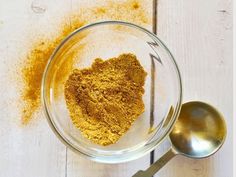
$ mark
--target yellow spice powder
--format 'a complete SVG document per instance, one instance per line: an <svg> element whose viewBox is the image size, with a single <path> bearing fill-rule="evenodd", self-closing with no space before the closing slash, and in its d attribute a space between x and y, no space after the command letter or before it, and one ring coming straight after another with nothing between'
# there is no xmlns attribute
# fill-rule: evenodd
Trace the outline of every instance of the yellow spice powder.
<svg viewBox="0 0 236 177"><path fill-rule="evenodd" d="M81 8L70 14L67 14L65 20L62 20L60 27L60 32L58 32L57 36L52 38L46 38L42 36L37 37L36 41L32 43L32 47L29 52L26 58L24 59L20 68L20 71L23 82L23 87L19 89L21 89L21 93L22 109L21 111L22 123L26 125L31 121L33 116L40 106L40 93L41 83L43 72L48 61L52 53L57 45L70 33L74 30L86 24L97 21L106 20L120 20L129 21L141 25L150 24L150 19L148 19L148 15L147 11L143 8L142 4L146 4L141 0L133 0L121 1L107 0L106 3L101 6ZM64 65L66 65L57 77L56 82L56 86L64 83L66 79L65 76L70 72L73 67L73 56L70 57ZM55 90L57 94L61 90ZM82 53L83 49L81 48L79 52ZM68 19L70 20L68 24Z"/></svg>
<svg viewBox="0 0 236 177"><path fill-rule="evenodd" d="M123 54L118 57L109 59L104 61L99 58L95 59L91 67L92 68L80 69L74 69L72 74L69 77L65 84L65 91L64 91L66 103L72 120L74 125L79 128L82 134L96 144L107 146L105 145L113 144L119 140L121 136L125 134L132 124L144 111L144 104L141 96L144 94L144 87L145 78L147 74L137 59L135 55L131 54Z"/></svg>

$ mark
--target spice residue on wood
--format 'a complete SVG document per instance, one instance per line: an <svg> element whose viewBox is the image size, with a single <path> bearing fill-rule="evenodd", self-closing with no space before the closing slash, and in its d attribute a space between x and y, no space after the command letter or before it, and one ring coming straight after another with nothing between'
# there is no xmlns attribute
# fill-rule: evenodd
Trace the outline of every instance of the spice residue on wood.
<svg viewBox="0 0 236 177"><path fill-rule="evenodd" d="M23 65L21 68L21 73L23 81L23 86L21 89L21 100L23 100L22 112L21 119L23 124L29 123L32 118L37 110L39 110L40 104L40 93L41 83L43 72L48 61L53 51L58 44L70 33L76 29L86 24L97 21L102 20L118 20L129 21L141 25L145 25L150 24L150 20L148 17L148 13L142 6L144 0L134 0L128 1L123 2L115 1L107 1L101 6L81 8L74 13L70 14L66 17L67 21L63 20L60 25L61 27L56 37L52 38L46 38L38 36L36 40L32 43L32 47L28 53L27 57L22 61ZM58 84L65 82L66 78L63 77L68 74L64 74L70 72L73 68L73 56L71 56L72 59L65 63L68 66L57 79ZM68 19L71 21L68 24ZM78 52L82 52L82 48L81 50Z"/></svg>
<svg viewBox="0 0 236 177"><path fill-rule="evenodd" d="M100 145L106 145L113 144L119 140L122 135L124 135L133 123L144 111L144 104L141 96L144 94L144 87L145 78L147 74L137 59L135 55L131 54L123 54L116 58L112 58L104 61L99 58L95 59L91 67L92 68L80 69L75 69L68 79L65 84L65 96L67 107L68 107L73 124L81 131L84 136L93 142Z"/></svg>
<svg viewBox="0 0 236 177"><path fill-rule="evenodd" d="M70 33L74 29L70 26L64 25L63 30L59 36L53 40L45 39L40 39L36 42L31 50L28 55L21 69L22 76L23 82L23 87L21 91L21 97L24 102L22 108L22 119L21 119L23 124L27 124L33 117L35 112L39 109L40 105L40 96L41 82L43 75L44 70L49 59L56 46L59 44L62 39ZM72 69L73 61L72 62L73 56L71 56L71 59L66 61L65 66L63 71L61 71L59 75L57 75L57 84L63 81L64 75ZM74 21L74 26L81 27L84 23L76 20L76 24Z"/></svg>

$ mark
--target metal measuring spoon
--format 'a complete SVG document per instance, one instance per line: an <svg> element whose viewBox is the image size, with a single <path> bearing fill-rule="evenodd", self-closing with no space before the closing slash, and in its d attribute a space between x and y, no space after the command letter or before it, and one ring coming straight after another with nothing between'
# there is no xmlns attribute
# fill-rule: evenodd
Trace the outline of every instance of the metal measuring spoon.
<svg viewBox="0 0 236 177"><path fill-rule="evenodd" d="M204 158L209 156L215 153L221 147L224 142L226 135L226 125L223 117L216 109L211 106L207 104L202 102L195 101L183 104L181 110L179 117L169 137L172 145L170 149L158 160L153 164L145 171L139 171L132 177L151 177L157 172L172 158L177 155L183 155L192 158Z"/></svg>

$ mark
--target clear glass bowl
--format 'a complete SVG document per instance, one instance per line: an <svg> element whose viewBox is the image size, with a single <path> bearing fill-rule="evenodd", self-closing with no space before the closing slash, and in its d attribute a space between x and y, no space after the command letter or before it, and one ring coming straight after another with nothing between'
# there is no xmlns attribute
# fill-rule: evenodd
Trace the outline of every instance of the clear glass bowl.
<svg viewBox="0 0 236 177"><path fill-rule="evenodd" d="M42 101L48 122L55 133L62 141L68 147L92 160L107 163L117 163L129 161L138 158L155 149L170 132L178 116L181 107L182 89L180 73L173 57L169 50L157 36L143 28L134 24L118 21L104 21L85 26L75 31L65 38L56 49L50 59L45 70L42 83ZM145 92L143 98L145 106L145 111L135 122L125 135L115 144L107 146L101 146L93 143L82 136L79 129L75 128L69 116L64 97L64 83L71 72L64 72L68 70L67 61L71 62L73 57L73 68L82 68L90 66L94 59L99 57L105 59L118 56L123 53L131 53L135 54L148 74L145 83Z"/></svg>

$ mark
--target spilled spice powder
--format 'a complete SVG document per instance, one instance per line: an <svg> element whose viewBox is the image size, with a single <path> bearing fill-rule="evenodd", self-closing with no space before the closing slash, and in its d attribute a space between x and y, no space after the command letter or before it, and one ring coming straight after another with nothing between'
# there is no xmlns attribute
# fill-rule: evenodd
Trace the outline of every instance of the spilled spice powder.
<svg viewBox="0 0 236 177"><path fill-rule="evenodd" d="M134 9L138 9L140 6L138 2L133 2L133 7Z"/></svg>
<svg viewBox="0 0 236 177"><path fill-rule="evenodd" d="M40 96L41 82L44 70L49 59L56 46L60 43L60 41L72 31L74 30L73 27L76 26L76 28L82 27L83 23L79 21L78 20L76 24L74 21L74 26L68 26L64 26L63 31L56 39L52 40L42 39L38 41L34 44L34 46L30 52L29 53L22 69L21 70L24 86L21 93L21 96L24 102L24 104L22 108L22 122L23 124L27 124L32 118L34 114L38 109L40 106ZM59 83L63 80L64 76L66 73L71 71L73 61L71 60L67 60L65 64L68 67L63 67L67 70L63 70L60 75L57 75L57 82Z"/></svg>
<svg viewBox="0 0 236 177"><path fill-rule="evenodd" d="M88 139L97 144L107 146L105 145L113 144L119 140L121 136L125 134L134 122L144 110L144 104L142 98L144 91L143 85L144 87L145 78L147 74L137 59L135 55L131 54L123 54L118 57L109 59L105 61L99 58L95 59L91 67L92 68L80 69L74 69L72 74L69 77L65 84L65 97L67 106L69 110L72 121L75 126L80 129L81 133Z"/></svg>
<svg viewBox="0 0 236 177"><path fill-rule="evenodd" d="M21 97L23 101L22 112L22 123L25 124L29 123L33 116L35 112L39 109L40 105L40 92L42 76L46 65L50 57L56 46L70 33L76 29L86 24L97 21L102 20L118 20L129 21L141 25L149 24L150 20L147 16L147 12L141 5L141 0L128 0L124 2L112 1L106 1L106 3L101 6L81 8L73 13L69 14L67 19L70 19L70 23L68 25L68 21L62 21L61 25L61 32L59 32L57 37L49 39L49 38L38 37L38 39L33 43L31 48L26 58L23 62L23 66L21 70L23 82L23 87L21 90ZM57 82L59 82L54 85L60 84L66 80L64 76L71 72L73 68L73 58L64 64L68 65L65 70L58 75Z"/></svg>

